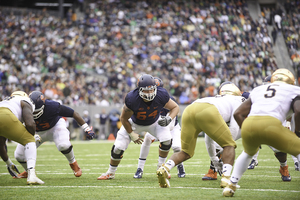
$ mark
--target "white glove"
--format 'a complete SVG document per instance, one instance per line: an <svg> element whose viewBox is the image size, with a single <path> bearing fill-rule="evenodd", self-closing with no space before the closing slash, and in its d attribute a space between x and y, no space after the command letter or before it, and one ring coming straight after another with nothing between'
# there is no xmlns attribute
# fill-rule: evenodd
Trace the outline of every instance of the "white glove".
<svg viewBox="0 0 300 200"><path fill-rule="evenodd" d="M220 160L213 160L212 162L215 168L215 172L216 171L221 175L222 174L223 162Z"/></svg>
<svg viewBox="0 0 300 200"><path fill-rule="evenodd" d="M35 142L40 144L41 142L42 144L42 140L40 136L41 135L36 134L34 135L35 141Z"/></svg>
<svg viewBox="0 0 300 200"><path fill-rule="evenodd" d="M169 116L161 116L161 118L162 119L158 120L158 123L159 125L164 127L169 125L172 120L173 119Z"/></svg>
<svg viewBox="0 0 300 200"><path fill-rule="evenodd" d="M11 163L11 164L7 166L7 168L9 172L12 177L16 177L17 179L18 175L19 173L20 175L20 173L17 168L15 164Z"/></svg>
<svg viewBox="0 0 300 200"><path fill-rule="evenodd" d="M138 134L133 131L130 133L129 134L129 135L132 141L134 142L139 139L139 134Z"/></svg>

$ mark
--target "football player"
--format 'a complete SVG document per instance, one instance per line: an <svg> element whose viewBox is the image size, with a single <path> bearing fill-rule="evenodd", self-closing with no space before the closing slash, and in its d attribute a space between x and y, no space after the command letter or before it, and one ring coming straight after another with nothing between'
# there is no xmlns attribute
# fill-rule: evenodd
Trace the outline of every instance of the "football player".
<svg viewBox="0 0 300 200"><path fill-rule="evenodd" d="M223 148L214 141L206 134L205 135L205 140L206 148L211 160L210 168L207 174L206 173L202 179L203 180L217 180L217 171L221 176L222 172L223 171L215 169L214 163L217 163L218 165L222 164L221 157L223 150ZM237 87L233 82L227 81L221 84L218 89L218 95L234 95ZM237 124L235 122L233 127L231 124L230 130L232 137L235 141L241 138L241 134ZM245 92L241 95L247 99L250 93L246 92Z"/></svg>
<svg viewBox="0 0 300 200"><path fill-rule="evenodd" d="M160 141L159 152L159 162L164 163L172 145L172 137L168 126L177 115L179 112L179 107L176 102L171 99L168 92L164 88L156 86L154 77L148 74L144 74L138 79L137 88L127 94L125 98L125 101L120 118L122 126L118 132L117 137L111 150L111 156L109 168L107 172L98 177L98 180L114 179L117 168L123 156L124 151L126 150L130 142L132 141L137 144L142 144L143 140L140 138L139 133L148 132ZM169 110L169 116L160 116L160 113L164 107Z"/></svg>
<svg viewBox="0 0 300 200"><path fill-rule="evenodd" d="M44 182L37 177L35 172L36 158L37 157L35 140L34 136L36 128L35 123L33 117L33 112L35 109L35 105L25 92L21 91L14 91L10 97L0 102L0 151L1 157L7 164L8 169L11 175L14 177L18 176L19 172L13 163L12 163L7 155L7 151L5 147L6 138L17 142L23 145L24 149L24 159L28 164L25 169L28 171L27 184L31 185L35 185L44 184Z"/></svg>
<svg viewBox="0 0 300 200"><path fill-rule="evenodd" d="M150 149L150 145L155 141L159 141L155 137L148 133L146 133L144 137L144 140L141 146L140 154L138 163L138 167L136 172L134 176L137 179L142 178L144 168L147 156L148 156ZM181 128L179 124L176 116L168 126L170 129L172 137L172 148L174 153L176 152L180 152L181 148L180 132ZM185 176L185 172L184 167L182 163L181 163L177 165L178 174L176 175L180 178L186 177ZM163 83L161 79L157 77L154 77L156 84L157 87L163 87ZM169 110L163 108L161 112L160 113L161 116L167 116ZM158 162L157 169L164 163L160 163L165 159L158 159L159 163ZM171 99L175 101L175 100L172 96Z"/></svg>
<svg viewBox="0 0 300 200"><path fill-rule="evenodd" d="M36 147L39 147L43 142L48 141L53 141L60 152L66 157L73 172L76 177L80 177L82 175L82 171L78 165L74 155L72 143L71 145L70 141L70 133L66 126L65 120L61 117L73 117L85 132L88 138L88 139L92 139L95 135L91 127L88 126L80 115L80 114L75 111L71 108L63 105L57 102L52 100L46 99L43 93L39 91L32 91L29 96L36 106L34 111L33 116L36 126ZM24 155L24 146L18 143L15 153L15 157L18 162L22 165L25 170L27 169L28 162L26 162ZM19 176L19 178L23 178L27 177L27 171L23 171Z"/></svg>
<svg viewBox="0 0 300 200"><path fill-rule="evenodd" d="M237 130L239 129L233 117L233 112L245 99L241 94L240 90L235 85L228 87L224 87L224 94L230 88L228 91L231 95L220 95L213 97L208 97L196 100L184 109L182 116L182 121L181 138L182 150L178 153L174 153L168 161L157 170L157 175L160 187L170 187L169 179L169 171L178 164L193 157L196 145L198 134L202 131L206 133L211 139L215 141L224 149L222 157L223 165L217 160L211 160L217 170L222 170L223 172L220 186L222 187L226 186L231 172L235 157L235 152L236 144L232 136L230 128ZM229 121L229 126L225 123Z"/></svg>
<svg viewBox="0 0 300 200"><path fill-rule="evenodd" d="M265 144L273 147L279 150L295 156L300 160L300 117L300 89L298 86L294 86L295 79L292 73L286 69L277 69L272 75L271 80L271 84L264 85L254 88L250 94L249 99L239 106L235 112L234 117L241 128L242 142L244 150L237 159L231 176L230 181L223 191L223 196L232 197L237 189L236 186L243 174L248 169L248 164L251 160L253 155L257 152L261 144ZM294 112L295 116L295 133L283 126L283 122L289 117L291 108Z"/></svg>
<svg viewBox="0 0 300 200"><path fill-rule="evenodd" d="M288 172L287 157L287 153L282 152L273 147L269 146L274 152L275 157L276 157L280 164L280 169L279 171L281 175L282 180L285 181L291 181L291 177L289 171ZM248 167L248 169L253 169L258 165L258 161L257 156L258 158L259 151L257 151L257 152L253 157ZM288 120L290 121L284 121L283 125L287 128L291 130L292 130L291 123L290 124L291 119ZM291 157L293 158L295 165L295 170L299 171L298 164L298 159L294 156ZM264 79L263 85L264 84L269 84L271 81L271 74Z"/></svg>

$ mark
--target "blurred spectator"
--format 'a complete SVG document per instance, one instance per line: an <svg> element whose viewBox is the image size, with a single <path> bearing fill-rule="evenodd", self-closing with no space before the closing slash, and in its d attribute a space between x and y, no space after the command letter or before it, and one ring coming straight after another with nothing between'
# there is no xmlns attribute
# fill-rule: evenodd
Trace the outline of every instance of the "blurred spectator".
<svg viewBox="0 0 300 200"><path fill-rule="evenodd" d="M111 134L113 134L115 138L117 137L117 133L119 129L118 128L118 123L120 119L119 118L120 113L119 115L119 113L115 111L111 111L110 115L109 116L110 133Z"/></svg>
<svg viewBox="0 0 300 200"><path fill-rule="evenodd" d="M272 20L275 12L263 11L260 23L250 17L246 1L234 0L206 1L202 2L194 1L137 1L129 5L125 2L109 1L96 1L85 8L83 15L76 16L71 8L65 20L51 15L45 10L41 11L31 12L24 10L12 13L8 8L0 11L1 26L0 33L1 42L0 49L0 73L5 71L6 77L2 75L1 98L8 96L16 87L29 91L39 89L52 99L60 99L65 103L73 106L91 104L101 106L122 105L125 93L135 87L137 78L144 73L150 73L161 78L166 83L166 88L176 99L188 97L189 101L195 98L194 85L198 87L198 97L215 94L214 88L218 87L220 81L229 81L234 80L236 84L247 76L248 80L244 86L250 90L264 78L264 73L271 73L277 63L267 61L269 67L262 69L260 60L271 58L267 56L272 51L271 44L262 42L264 37L268 40L266 25L268 14ZM290 46L297 46L296 33L290 41ZM234 75L235 71L239 71L244 68L243 77L238 74ZM206 81L213 76L219 80L214 82ZM199 77L201 77L201 84L197 83Z"/></svg>
<svg viewBox="0 0 300 200"><path fill-rule="evenodd" d="M78 140L82 139L81 138L80 135L81 137L81 132L82 130L80 126L78 124L74 118L72 121L73 131L71 135L71 139Z"/></svg>
<svg viewBox="0 0 300 200"><path fill-rule="evenodd" d="M99 140L104 137L105 138L109 137L108 136L107 127L107 122L106 124L108 117L107 113L106 115L106 110L104 109L102 109L99 117L99 122L100 124L99 129L99 133L98 140ZM100 135L104 135L102 136L100 138Z"/></svg>

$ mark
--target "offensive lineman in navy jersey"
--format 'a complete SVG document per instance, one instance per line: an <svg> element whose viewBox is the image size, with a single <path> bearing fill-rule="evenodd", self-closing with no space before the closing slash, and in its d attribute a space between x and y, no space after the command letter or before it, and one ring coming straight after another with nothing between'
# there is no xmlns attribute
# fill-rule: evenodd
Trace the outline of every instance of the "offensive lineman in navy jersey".
<svg viewBox="0 0 300 200"><path fill-rule="evenodd" d="M29 96L35 104L35 110L33 114L34 119L36 124L36 130L37 134L35 135L37 148L44 142L47 141L54 141L57 148L67 158L75 176L79 177L83 174L75 158L72 145L70 142L70 133L66 126L66 121L61 117L73 117L81 127L86 133L88 138L92 139L95 135L92 129L87 125L82 117L74 110L55 101L46 99L41 91L33 91ZM26 169L27 164L24 158L24 146L18 143L15 153L15 157L18 162ZM19 178L23 178L27 177L27 172L25 171L19 175Z"/></svg>
<svg viewBox="0 0 300 200"><path fill-rule="evenodd" d="M156 141L158 141L159 140L152 135L148 133L147 132L144 136L144 141L141 146L140 153L137 170L134 176L134 178L138 179L142 178L143 172L147 157L149 153L151 144ZM178 122L177 115L168 126L170 130L172 137L172 148L174 153L176 152L180 152L181 148L181 128ZM180 178L184 178L185 176L185 172L184 168L183 163L181 163L177 165L178 174L176 175ZM163 83L161 79L157 77L154 77L156 84L157 87L163 87ZM161 165L165 163L166 159L164 158L159 157L157 167L157 169L161 167ZM160 113L161 116L167 116L169 112L170 111L164 108L163 108ZM169 97L174 101L176 102L173 96Z"/></svg>
<svg viewBox="0 0 300 200"><path fill-rule="evenodd" d="M170 97L167 91L161 87L157 87L153 76L145 74L138 79L138 87L134 90L129 92L126 96L120 119L122 123L122 126L118 132L116 140L112 148L110 164L109 168L107 172L98 177L98 180L114 179L117 168L123 156L124 151L126 150L131 140L136 144L140 144L144 141L139 137L139 133L145 131L156 137L160 141L159 156L165 160L172 145L172 137L168 126L170 123L176 116L179 112L179 106ZM169 109L169 116L160 116L160 113L163 108Z"/></svg>

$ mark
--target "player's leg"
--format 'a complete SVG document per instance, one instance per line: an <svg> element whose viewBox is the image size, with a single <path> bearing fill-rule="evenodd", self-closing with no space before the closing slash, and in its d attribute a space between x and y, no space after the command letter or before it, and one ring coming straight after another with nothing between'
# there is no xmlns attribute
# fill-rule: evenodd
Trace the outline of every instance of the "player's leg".
<svg viewBox="0 0 300 200"><path fill-rule="evenodd" d="M111 150L111 156L109 168L106 173L104 173L96 179L99 180L103 180L114 179L115 177L115 173L119 164L120 163L123 156L124 151L126 150L128 146L131 141L129 135L123 126L121 126L121 127L117 134L117 137Z"/></svg>
<svg viewBox="0 0 300 200"><path fill-rule="evenodd" d="M39 179L36 175L35 171L36 159L37 156L35 140L33 136L29 133L25 127L9 109L2 109L1 112L0 119L1 123L5 124L5 131L4 129L0 130L1 136L5 137L6 138L17 142L25 146L24 151L25 160L27 163L27 171L28 173L27 184L44 184L44 182Z"/></svg>
<svg viewBox="0 0 300 200"><path fill-rule="evenodd" d="M174 153L177 153L181 151L181 129L179 124L178 124L171 130L171 134L173 139L172 144L172 148ZM180 178L184 178L186 174L185 171L183 163L179 163L177 166L177 176Z"/></svg>
<svg viewBox="0 0 300 200"><path fill-rule="evenodd" d="M148 132L160 141L159 150L159 155L158 164L157 168L158 168L163 164L164 164L167 158L167 157L172 145L172 138L170 130L168 126L164 127L160 126L156 121L155 123L149 126L148 128Z"/></svg>
<svg viewBox="0 0 300 200"><path fill-rule="evenodd" d="M146 162L147 157L149 153L151 144L158 139L155 138L155 137L150 134L146 132L144 136L144 140L141 146L139 159L138 163L138 167L136 172L134 176L134 178L138 178L136 179L142 178L143 173L145 164Z"/></svg>
<svg viewBox="0 0 300 200"><path fill-rule="evenodd" d="M259 151L257 151L257 153L253 156L251 161L248 167L248 169L254 169L256 165L257 167L258 163L258 157Z"/></svg>
<svg viewBox="0 0 300 200"><path fill-rule="evenodd" d="M181 163L190 158L194 155L194 151L196 146L197 137L199 133L201 130L196 128L195 125L197 123L194 116L195 116L195 111L197 107L196 103L191 105L187 106L182 115L182 119L181 140L181 151L172 155L164 165L157 170L157 174L160 187L170 187L170 184L168 179L170 176L169 174L170 170L180 163Z"/></svg>
<svg viewBox="0 0 300 200"><path fill-rule="evenodd" d="M56 124L54 127L47 131L47 141L53 141L55 144L58 150L59 151L66 157L73 172L76 177L80 177L82 175L82 171L78 165L77 161L76 161L73 149L73 147L70 141L70 133L66 126L65 121L65 120L61 118Z"/></svg>
<svg viewBox="0 0 300 200"><path fill-rule="evenodd" d="M223 192L223 196L229 197L233 196L235 192L237 187L237 183L239 182L242 177L242 176L247 169L248 168L248 164L251 160L254 154L258 151L260 145L260 141L256 140L252 138L258 138L253 135L259 133L260 129L256 126L260 125L256 122L260 120L255 121L251 120L254 118L250 117L243 122L242 137L242 141L244 149L244 150L238 157L235 162L234 168L230 178L230 181L228 185L224 188ZM253 127L254 127L258 129L254 133Z"/></svg>
<svg viewBox="0 0 300 200"><path fill-rule="evenodd" d="M296 171L300 171L299 168L300 168L300 164L297 158L298 157L296 157L292 155L292 158L294 162L294 166Z"/></svg>
<svg viewBox="0 0 300 200"><path fill-rule="evenodd" d="M280 164L280 168L279 171L281 175L282 180L285 181L291 181L291 177L288 170L287 159L287 154L283 152L281 152L275 148L271 146L269 146L274 152L275 157L276 157Z"/></svg>

